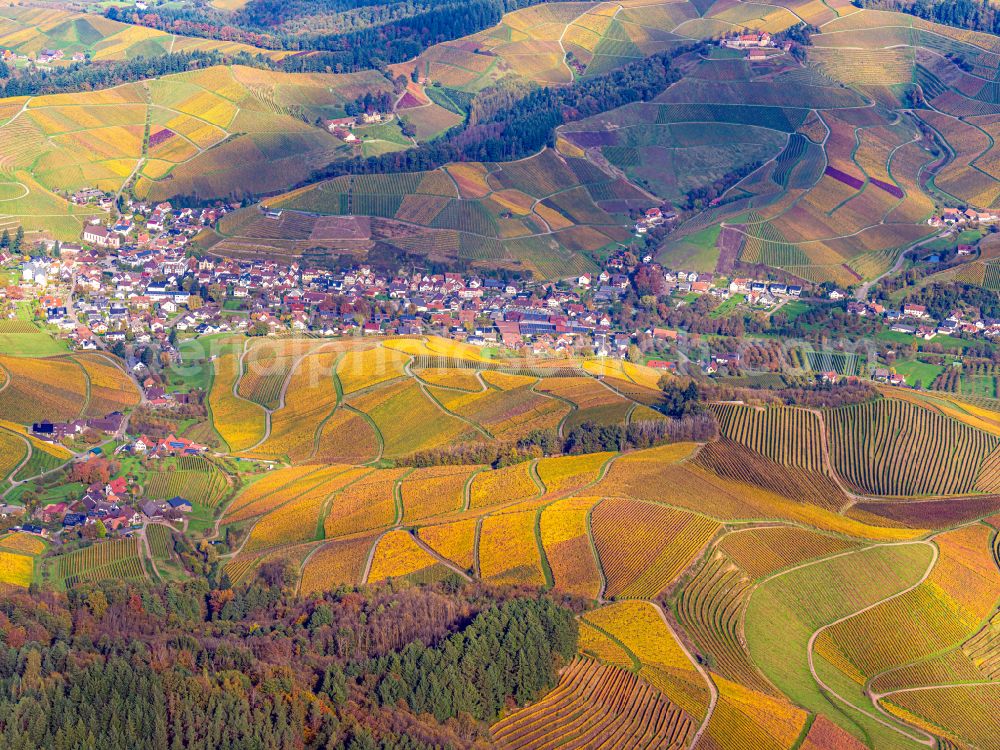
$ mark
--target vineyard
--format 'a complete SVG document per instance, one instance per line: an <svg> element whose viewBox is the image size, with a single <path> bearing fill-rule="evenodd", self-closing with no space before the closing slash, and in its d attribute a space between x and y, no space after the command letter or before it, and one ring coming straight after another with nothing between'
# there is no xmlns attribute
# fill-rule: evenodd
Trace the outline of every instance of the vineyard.
<svg viewBox="0 0 1000 750"><path fill-rule="evenodd" d="M181 496L199 505L215 508L229 492L230 486L226 474L209 461L198 456L184 456L176 459L176 466L157 465L157 470L149 473L144 487L146 497L159 500L168 500L176 496Z"/></svg>
<svg viewBox="0 0 1000 750"><path fill-rule="evenodd" d="M648 683L624 669L601 665L588 659L577 659L564 674L558 687L540 702L506 717L491 728L497 747L513 750L523 748L534 750L559 747L566 743L588 743L600 740L612 742L614 747L632 749L652 747L674 750L685 748L694 729L692 720ZM580 721L578 717L585 712L587 721Z"/></svg>
<svg viewBox="0 0 1000 750"><path fill-rule="evenodd" d="M585 159L548 149L520 161L497 164L469 163L449 164L431 172L340 177L296 190L269 200L309 224L294 240L268 238L256 222L224 232L221 247L238 249L251 244L263 248L269 245L283 253L321 244L336 247L336 239L351 241L363 252L372 246L376 228L383 229L378 238L402 251L422 256L445 257L482 266L517 270L542 278L563 277L596 270L595 256L603 249L627 238L630 233L621 208L632 203L649 205L648 197L631 185L601 171ZM356 228L332 232L340 237L322 236L319 229L322 220Z"/></svg>
<svg viewBox="0 0 1000 750"><path fill-rule="evenodd" d="M352 586L360 583L366 558L375 540L373 536L331 542L324 545L310 555L303 568L299 592L306 596L311 593L326 591L339 585Z"/></svg>
<svg viewBox="0 0 1000 750"><path fill-rule="evenodd" d="M334 352L323 352L301 357L287 376L287 388L284 395L284 404L271 414L271 432L267 439L253 451L253 455L285 457L296 463L312 459L319 449L318 442L319 434L330 421L332 413L338 402L338 398L333 379L333 367L338 355ZM284 379L277 389L284 388Z"/></svg>
<svg viewBox="0 0 1000 750"><path fill-rule="evenodd" d="M418 537L440 555L450 560L464 570L471 571L474 566L475 539L478 520L473 518L437 525L421 527L418 531Z"/></svg>
<svg viewBox="0 0 1000 750"><path fill-rule="evenodd" d="M601 593L601 573L592 549L588 523L594 501L587 498L569 498L552 503L542 511L539 520L539 528L541 543L551 570L554 586L559 589L589 599L596 599Z"/></svg>
<svg viewBox="0 0 1000 750"><path fill-rule="evenodd" d="M396 483L407 473L407 469L387 469L369 473L363 471L355 482L348 485L333 498L331 509L324 522L325 537L330 538L362 532L387 526L393 523L398 513L398 506L396 496Z"/></svg>
<svg viewBox="0 0 1000 750"><path fill-rule="evenodd" d="M10 382L0 393L0 412L6 420L27 425L45 420L56 421L69 420L80 416L88 401L88 383L85 370L77 361L68 357L47 358L43 359L8 357L0 357L0 365Z"/></svg>
<svg viewBox="0 0 1000 750"><path fill-rule="evenodd" d="M126 373L121 363L103 355L80 353L73 357L84 369L88 384L88 401L84 416L100 417L135 406L141 398L136 385Z"/></svg>
<svg viewBox="0 0 1000 750"><path fill-rule="evenodd" d="M540 372L487 360L479 350L436 339L400 339L344 350L330 343L303 351L285 341L278 355L252 354L254 366L280 374L246 383L248 355L214 363L232 400L270 418L270 436L252 453L280 459L275 468L256 468L232 484L217 459L186 457L147 470L140 483L147 497L185 496L208 508L226 501L220 533L234 532L242 543L222 564L233 586L246 585L263 565L284 560L301 596L361 585L418 586L467 578L489 584L547 588L580 604L578 656L553 692L528 707L506 713L491 729L497 747L554 747L600 737L622 746L688 746L695 732L719 747L816 748L851 747L858 733L883 741L918 725L938 734L934 709L910 698L907 687L974 680L1000 672L1000 626L993 624L1000 586L995 566L995 531L977 520L1000 513L997 499L976 489L1000 486L1000 423L984 401L951 393L896 392L860 405L821 409L713 404L721 435L706 445L674 444L628 452L539 457L499 468L471 464L413 465L406 459L422 450L498 439L532 423L568 430L585 421L621 425L628 414L656 414L636 398L656 386L645 370L593 360ZM4 579L21 587L38 578L67 588L91 581L172 576L180 562L171 530L155 523L146 529L151 561L136 540L122 539L47 558L45 543L24 535L0 538L0 554L11 556ZM874 678L879 702L894 718L883 725L868 718L869 699L853 696L840 714L825 714L824 685L864 684ZM378 446L362 449L387 461L330 463L327 459L362 446L371 434ZM959 721L947 727L955 738L971 735ZM969 494L957 503L940 496Z"/></svg>
<svg viewBox="0 0 1000 750"><path fill-rule="evenodd" d="M30 555L38 555L45 551L47 547L46 542L37 536L21 532L15 532L6 536L0 538L0 548L14 552Z"/></svg>
<svg viewBox="0 0 1000 750"><path fill-rule="evenodd" d="M208 401L215 428L234 453L245 450L257 444L263 439L265 432L265 414L263 408L256 404L240 397L236 392L236 384L242 374L239 356L233 353L220 355L215 361L213 379Z"/></svg>
<svg viewBox="0 0 1000 750"><path fill-rule="evenodd" d="M500 583L520 583L544 585L545 578L535 533L536 513L530 510L488 516L482 520L478 549L480 574L484 580Z"/></svg>
<svg viewBox="0 0 1000 750"><path fill-rule="evenodd" d="M32 581L34 570L34 559L30 556L9 551L0 548L0 584L5 584L27 588Z"/></svg>
<svg viewBox="0 0 1000 750"><path fill-rule="evenodd" d="M448 574L449 570L417 544L412 535L404 531L392 531L381 538L376 545L367 579L367 583L376 583L390 578L405 577L414 581L430 581Z"/></svg>
<svg viewBox="0 0 1000 750"><path fill-rule="evenodd" d="M814 413L802 409L788 408L757 409L739 405L721 404L714 407L722 435L752 450L781 465L796 467L816 472L823 472L823 465L819 417Z"/></svg>
<svg viewBox="0 0 1000 750"><path fill-rule="evenodd" d="M8 479L27 457L28 444L26 440L15 433L0 429L0 475L4 480Z"/></svg>
<svg viewBox="0 0 1000 750"><path fill-rule="evenodd" d="M153 557L157 562L164 561L171 559L174 546L172 532L170 528L163 524L152 524L147 527L147 535Z"/></svg>
<svg viewBox="0 0 1000 750"><path fill-rule="evenodd" d="M80 583L104 580L141 579L147 577L135 538L124 538L118 540L102 542L55 558L54 571L55 582L67 588L72 587Z"/></svg>
<svg viewBox="0 0 1000 750"><path fill-rule="evenodd" d="M608 583L606 595L610 597L639 598L654 598L688 566L720 527L713 520L663 506L622 499L607 499L594 508L592 523L594 539Z"/></svg>
<svg viewBox="0 0 1000 750"><path fill-rule="evenodd" d="M403 508L403 521L407 523L463 509L465 488L474 475L475 468L457 466L418 469L406 476L401 485L401 496Z"/></svg>
<svg viewBox="0 0 1000 750"><path fill-rule="evenodd" d="M978 474L985 459L1000 443L996 437L924 408L894 399L882 399L874 402L832 410L828 417L831 462L836 470L857 492L874 495L954 495L974 491Z"/></svg>

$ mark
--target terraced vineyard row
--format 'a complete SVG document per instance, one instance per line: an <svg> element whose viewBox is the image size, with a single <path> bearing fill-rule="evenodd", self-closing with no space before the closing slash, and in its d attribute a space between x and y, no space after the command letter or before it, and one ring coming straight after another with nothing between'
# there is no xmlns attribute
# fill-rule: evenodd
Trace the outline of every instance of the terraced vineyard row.
<svg viewBox="0 0 1000 750"><path fill-rule="evenodd" d="M141 579L146 577L136 540L132 537L117 540L99 543L65 555L58 558L55 568L57 576L66 587L71 587L81 582L102 580Z"/></svg>
<svg viewBox="0 0 1000 750"><path fill-rule="evenodd" d="M539 750L562 747L567 744L579 747L674 750L686 747L694 728L691 718L642 679L624 669L602 665L588 659L578 659L565 671L558 687L538 703L507 716L490 729L498 747L507 750Z"/></svg>
<svg viewBox="0 0 1000 750"><path fill-rule="evenodd" d="M162 471L153 472L149 475L144 488L146 497L165 500L180 496L198 504L210 507L216 507L226 495L230 486L224 473L204 458L192 456L178 458L178 467L164 467Z"/></svg>
<svg viewBox="0 0 1000 750"><path fill-rule="evenodd" d="M974 492L982 463L1000 442L996 437L922 407L894 399L882 399L874 402L831 410L827 415L831 462L838 473L859 493L888 496L907 495L949 495Z"/></svg>
<svg viewBox="0 0 1000 750"><path fill-rule="evenodd" d="M820 473L824 472L820 423L817 415L803 409L784 407L760 409L734 404L715 404L713 409L719 421L721 434L784 466L792 466Z"/></svg>

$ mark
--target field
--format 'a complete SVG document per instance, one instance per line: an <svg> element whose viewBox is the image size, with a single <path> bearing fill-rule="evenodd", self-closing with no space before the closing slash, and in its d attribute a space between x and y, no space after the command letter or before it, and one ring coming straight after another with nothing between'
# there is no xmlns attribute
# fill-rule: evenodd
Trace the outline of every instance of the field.
<svg viewBox="0 0 1000 750"><path fill-rule="evenodd" d="M64 342L55 338L43 331L32 321L17 319L0 319L0 354L4 354L16 356L28 356L43 357L66 353L67 349Z"/></svg>
<svg viewBox="0 0 1000 750"><path fill-rule="evenodd" d="M141 400L136 384L125 372L124 365L118 360L104 354L77 353L73 359L84 369L87 382L87 390L88 400L84 415L88 417L103 417L113 412L121 412L136 405Z"/></svg>
<svg viewBox="0 0 1000 750"><path fill-rule="evenodd" d="M546 424L566 431L584 419L613 424L646 406L636 398L655 392L652 372L594 359L531 371L490 358L490 351L435 339L366 340L361 348L325 344L277 367L278 376L256 380L238 401L250 412L271 407L272 432L296 450L272 451L290 465L250 475L223 513L221 531L249 536L224 566L232 581L242 586L263 563L286 559L300 594L322 593L366 583L411 586L459 579L549 589L580 603L579 660L565 672L563 685L528 709L507 713L494 727L497 747L537 747L608 730L627 744L626 735L689 743L695 730L719 747L825 747L849 747L867 737L875 747L908 748L924 731L957 739L978 735L961 720L940 727L941 714L916 698L930 685L961 683L998 673L1000 583L994 560L997 501L1000 419L980 397L884 388L880 397L861 405L821 409L713 404L722 435L708 445L672 444L639 451L541 457L497 469L475 465L421 465L456 444L494 441L536 423L542 403L558 405ZM329 463L320 456L353 431L323 432L339 414L350 414L378 439L373 463ZM209 474L178 477L150 474L161 495L184 482L207 484ZM79 581L43 559L34 578ZM171 561L169 539L151 535L154 560ZM228 392L239 386L240 355L230 352ZM116 569L107 561L80 576L103 577ZM872 720L873 699L891 715L883 722ZM141 575L142 559L135 554L126 574ZM282 428L275 417L292 406ZM874 698L860 692L872 680ZM831 690L845 700L828 702Z"/></svg>
<svg viewBox="0 0 1000 750"><path fill-rule="evenodd" d="M430 172L342 177L291 192L268 201L299 216L303 228L296 247L275 247L275 252L296 253L325 240L341 248L345 239L360 252L367 251L375 236L409 253L451 258L481 265L527 271L543 279L570 276L597 269L593 257L600 250L630 235L622 214L622 201L636 201L636 205L649 205L649 200L633 187L606 174L585 159L567 157L552 149L523 160L499 164L455 164ZM220 227L223 240L214 251L229 252L250 244L268 245L259 220L231 231ZM320 237L324 226L334 230Z"/></svg>
<svg viewBox="0 0 1000 750"><path fill-rule="evenodd" d="M316 465L306 465L298 467L275 470L256 480L242 491L226 509L224 518L229 521L240 521L271 510L296 495L307 482L313 481L320 467Z"/></svg>
<svg viewBox="0 0 1000 750"><path fill-rule="evenodd" d="M350 468L334 465L311 474L302 481L284 489L279 506L272 507L277 497L271 499L272 509L253 527L248 544L248 550L266 549L293 543L305 542L323 538L324 513L329 512L331 500L341 498L339 493L365 477L370 472L364 468Z"/></svg>
<svg viewBox="0 0 1000 750"><path fill-rule="evenodd" d="M470 506L475 509L505 502L515 502L528 499L540 494L540 489L532 477L530 464L522 463L489 472L481 472L474 477L470 487Z"/></svg>
<svg viewBox="0 0 1000 750"><path fill-rule="evenodd" d="M814 631L845 616L897 594L917 583L932 559L932 547L925 542L900 546L877 547L806 566L772 578L756 589L750 600L745 617L747 646L753 661L770 680L796 703L808 709L822 711L838 725L850 732L857 733L859 725L876 736L891 737L896 730L876 723L858 710L860 700L855 692L846 706L840 704L832 711L809 672L811 636ZM781 645L777 648L775 638L780 638Z"/></svg>
<svg viewBox="0 0 1000 750"><path fill-rule="evenodd" d="M6 536L0 538L0 548L14 552L30 555L38 555L45 551L47 545L45 541L39 537L22 532L15 532Z"/></svg>
<svg viewBox="0 0 1000 750"><path fill-rule="evenodd" d="M893 668L925 659L950 647L957 647L973 635L993 609L1000 592L989 542L991 530L981 524L945 533L935 538L940 551L938 560L926 581L900 596L825 629L815 643L816 653L849 678L860 683L873 676L882 675ZM948 669L944 669L941 682L957 679Z"/></svg>

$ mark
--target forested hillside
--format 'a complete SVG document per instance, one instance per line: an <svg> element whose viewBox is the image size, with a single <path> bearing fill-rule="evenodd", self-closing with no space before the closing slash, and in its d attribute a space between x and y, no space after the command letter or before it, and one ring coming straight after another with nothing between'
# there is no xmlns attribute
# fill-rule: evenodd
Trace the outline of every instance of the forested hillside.
<svg viewBox="0 0 1000 750"><path fill-rule="evenodd" d="M136 748L272 749L294 747L318 750L388 748L403 750L487 747L486 723L494 721L505 706L533 701L556 684L557 672L575 653L578 630L572 612L534 594L449 583L419 589L385 587L361 593L333 592L304 603L286 588L282 565L271 565L249 587L233 590L224 581L212 588L203 580L157 587L108 583L74 589L67 602L39 593L6 595L0 602L0 745L11 750L129 749Z"/></svg>

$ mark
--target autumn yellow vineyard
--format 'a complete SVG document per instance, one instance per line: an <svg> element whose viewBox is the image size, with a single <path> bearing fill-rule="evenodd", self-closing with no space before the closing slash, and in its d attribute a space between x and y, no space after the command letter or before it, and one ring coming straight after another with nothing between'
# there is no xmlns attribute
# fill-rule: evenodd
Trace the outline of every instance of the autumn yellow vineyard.
<svg viewBox="0 0 1000 750"><path fill-rule="evenodd" d="M303 596L367 583L420 585L450 578L494 585L546 588L581 602L579 656L552 697L503 719L492 729L499 747L544 748L554 740L542 717L560 716L564 704L593 706L595 725L620 728L621 711L642 711L648 718L643 732L669 746L721 747L816 748L854 747L859 725L887 747L902 747L939 727L939 716L908 687L991 678L995 628L990 622L1000 598L993 519L1000 506L995 495L974 494L946 512L933 499L854 495L868 475L864 457L844 452L853 439L843 428L853 416L840 410L718 408L720 435L716 442L668 444L641 450L526 457L496 465L476 459L505 444L492 405L548 399L556 406L553 433L588 422L626 425L648 405L633 399L644 380L634 368L627 373L633 390L608 390L605 379L625 377L623 368L569 361L527 372L521 364L482 361L459 346L408 339L367 343L355 353L308 351L286 370L283 406L271 413L272 451L247 453L277 459L277 465L246 486L224 510L222 525L247 538L226 565L236 580L247 581L257 566L287 557ZM963 482L991 476L996 437L971 422L954 422L933 404L899 400L887 391L884 418L905 421L933 441L956 433L975 462ZM317 460L319 445L358 441L371 446L365 462L327 465ZM872 698L853 694L835 712L822 704L823 691L872 681ZM303 390L301 416L281 423L281 411L294 403L311 365L323 373ZM929 480L916 467L900 468L894 488L902 493ZM516 407L506 419L537 426L539 409ZM355 426L342 436L322 432L340 414ZM242 382L237 367L222 394L225 405ZM857 580L831 596L828 588L845 576ZM902 434L882 450L906 451ZM604 691L631 697L609 704ZM870 711L882 709L889 717L873 721ZM571 721L560 731L587 732ZM794 624L785 636L776 622ZM282 453L281 444L303 446Z"/></svg>

